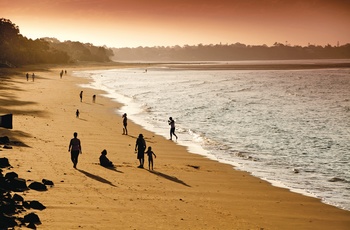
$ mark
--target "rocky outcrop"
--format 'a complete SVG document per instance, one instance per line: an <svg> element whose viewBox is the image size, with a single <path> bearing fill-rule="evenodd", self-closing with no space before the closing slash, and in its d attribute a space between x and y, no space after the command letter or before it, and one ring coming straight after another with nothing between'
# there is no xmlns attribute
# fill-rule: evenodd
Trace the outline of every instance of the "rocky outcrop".
<svg viewBox="0 0 350 230"><path fill-rule="evenodd" d="M28 187L26 179L20 178L16 172L7 172L4 176L2 168L12 169L7 158L0 158L0 229L8 229L18 227L25 227L35 229L37 225L41 224L40 218L37 214L33 212L26 214L27 210L43 210L46 208L43 204L36 200L27 201L20 195L15 192L21 192L32 189L38 191L47 191L47 186L53 186L53 182L47 179L43 179L42 182L32 182Z"/></svg>

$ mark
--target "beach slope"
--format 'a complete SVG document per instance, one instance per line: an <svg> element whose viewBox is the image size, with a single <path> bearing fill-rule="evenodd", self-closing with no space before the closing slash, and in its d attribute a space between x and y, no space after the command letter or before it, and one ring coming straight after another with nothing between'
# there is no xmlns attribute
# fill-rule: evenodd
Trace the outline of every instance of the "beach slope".
<svg viewBox="0 0 350 230"><path fill-rule="evenodd" d="M86 79L71 76L73 68L68 68L66 73L61 79L59 75L61 69L53 68L49 70L41 70L25 69L13 74L5 73L1 74L0 97L0 114L13 113L14 121L12 130L0 128L0 136L7 136L17 144L11 149L1 149L0 156L7 157L19 177L34 181L40 181L45 178L53 181L56 184L45 192L30 190L23 193L26 200L38 200L48 208L42 211L31 210L38 214L42 222L38 229L260 229L311 229L350 229L350 212L322 203L317 199L294 193L282 188L278 188L245 172L236 170L231 166L209 160L199 155L191 154L184 147L146 130L129 120L128 127L129 135L122 135L122 117L114 113L121 105L102 96L104 92L85 88L79 88L79 84L87 83ZM134 149L137 136L141 133L144 135L147 145L151 146L157 157L154 161L154 171L149 171L147 164L145 169L137 169L138 163ZM73 168L68 149L69 142L76 131L82 144L82 153L79 157L78 169ZM98 165L100 153L104 148L108 151L107 157L116 164L116 169L108 169ZM25 71L35 72L35 81L25 79ZM83 98L82 103L78 95L83 90ZM79 118L75 117L77 108L80 112ZM96 95L96 102L92 101L92 95Z"/></svg>

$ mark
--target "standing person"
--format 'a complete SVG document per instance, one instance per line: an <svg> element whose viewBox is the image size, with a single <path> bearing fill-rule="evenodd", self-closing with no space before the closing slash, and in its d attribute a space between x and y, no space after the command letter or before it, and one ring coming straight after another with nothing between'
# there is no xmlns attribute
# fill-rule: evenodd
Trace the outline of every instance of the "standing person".
<svg viewBox="0 0 350 230"><path fill-rule="evenodd" d="M92 100L94 104L96 100L96 95L93 95Z"/></svg>
<svg viewBox="0 0 350 230"><path fill-rule="evenodd" d="M128 135L127 126L127 115L125 112L122 117L123 119L123 135Z"/></svg>
<svg viewBox="0 0 350 230"><path fill-rule="evenodd" d="M139 136L136 141L135 149L135 153L137 149L137 159L139 160L140 164L138 167L139 168L143 168L144 162L144 152L146 148L146 143L144 139L142 134L139 134Z"/></svg>
<svg viewBox="0 0 350 230"><path fill-rule="evenodd" d="M169 117L168 124L171 126L170 131L170 140L172 140L172 136L173 134L176 138L176 140L178 139L177 135L175 133L175 121L171 118L173 117Z"/></svg>
<svg viewBox="0 0 350 230"><path fill-rule="evenodd" d="M81 91L79 95L80 97L80 101L82 102L83 95L83 91Z"/></svg>
<svg viewBox="0 0 350 230"><path fill-rule="evenodd" d="M78 162L78 158L79 154L82 154L81 142L80 141L77 137L78 136L77 132L74 132L74 139L73 137L70 141L68 152L71 152L71 160L73 164L73 167L76 168Z"/></svg>
<svg viewBox="0 0 350 230"><path fill-rule="evenodd" d="M79 115L80 113L78 108L76 111L76 118L79 118Z"/></svg>
<svg viewBox="0 0 350 230"><path fill-rule="evenodd" d="M63 69L60 73L60 78L62 78L64 71L63 73Z"/></svg>
<svg viewBox="0 0 350 230"><path fill-rule="evenodd" d="M35 76L34 72L33 74L32 72L32 80L34 83Z"/></svg>
<svg viewBox="0 0 350 230"><path fill-rule="evenodd" d="M156 159L156 156L154 152L153 152L151 147L148 147L147 151L146 152L147 156L148 154L148 162L149 170L151 170L151 167L153 172L153 154Z"/></svg>
<svg viewBox="0 0 350 230"><path fill-rule="evenodd" d="M29 73L26 73L26 79L28 82L29 78Z"/></svg>

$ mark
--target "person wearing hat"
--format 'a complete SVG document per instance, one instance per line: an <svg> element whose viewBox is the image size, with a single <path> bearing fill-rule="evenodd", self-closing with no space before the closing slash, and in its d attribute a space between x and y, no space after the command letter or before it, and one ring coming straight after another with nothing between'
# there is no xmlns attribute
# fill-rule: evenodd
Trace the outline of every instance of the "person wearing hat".
<svg viewBox="0 0 350 230"><path fill-rule="evenodd" d="M139 168L143 168L144 162L144 153L146 149L146 143L144 139L142 134L139 134L138 139L137 137L135 148L135 153L137 150L137 159L139 160L140 164L138 167Z"/></svg>

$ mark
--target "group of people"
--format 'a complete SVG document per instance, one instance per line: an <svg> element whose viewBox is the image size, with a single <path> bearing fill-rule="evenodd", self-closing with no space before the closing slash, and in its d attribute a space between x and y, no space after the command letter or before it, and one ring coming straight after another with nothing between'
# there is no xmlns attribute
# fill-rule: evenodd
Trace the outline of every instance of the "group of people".
<svg viewBox="0 0 350 230"><path fill-rule="evenodd" d="M82 154L82 148L80 139L77 138L78 134L77 132L74 132L73 137L70 141L68 151L69 152L71 153L71 160L73 164L74 169L75 168L77 167L79 154ZM115 167L113 163L107 158L107 150L104 149L101 153L101 155L99 159L100 163L101 166L108 167Z"/></svg>
<svg viewBox="0 0 350 230"><path fill-rule="evenodd" d="M143 139L143 134L139 134L139 135L136 141L135 149L135 153L137 153L137 159L139 160L139 164L138 168L144 168L144 155L146 154L148 157L148 166L149 170L153 170L153 155L156 159L156 154L152 150L150 145L147 149L146 142L144 138ZM81 142L77 137L78 134L75 132L70 142L68 151L72 152L71 153L71 160L75 169L78 162L78 158L79 154L82 154ZM101 153L99 160L101 165L105 167L114 167L113 163L107 158L107 151L105 148ZM175 133L175 122L172 117L169 117L168 123L170 126L170 140L172 140L172 136L175 136L177 141L178 137ZM123 122L123 135L128 135L127 124L127 115L125 112L122 116ZM80 93L80 101L82 101L83 90ZM76 117L79 118L79 109L76 112ZM93 101L96 99L94 94Z"/></svg>
<svg viewBox="0 0 350 230"><path fill-rule="evenodd" d="M135 151L137 154L137 159L138 159L140 164L139 164L138 168L144 168L144 156L145 154L146 153L148 157L148 166L149 170L153 170L153 155L156 159L156 156L154 152L153 153L152 148L150 145L148 148L146 152L145 152L146 148L146 142L143 137L143 134L139 134L138 138L137 138L135 147Z"/></svg>
<svg viewBox="0 0 350 230"><path fill-rule="evenodd" d="M34 83L35 75L33 72L31 76L32 76L32 80ZM29 81L29 73L26 73L26 80Z"/></svg>
<svg viewBox="0 0 350 230"><path fill-rule="evenodd" d="M79 94L80 100L81 103L83 100L83 92L82 90ZM96 101L96 95L93 95L92 98L92 102L95 103Z"/></svg>
<svg viewBox="0 0 350 230"><path fill-rule="evenodd" d="M63 78L61 77L65 74L67 74L67 70L61 70L60 74L60 78Z"/></svg>
<svg viewBox="0 0 350 230"><path fill-rule="evenodd" d="M148 151L145 152L146 148L146 142L144 139L142 134L139 134L139 136L136 141L135 149L135 153L137 150L137 158L141 164L137 167L140 168L144 168L144 156L146 152L148 158L148 166L149 170L153 170L153 155L156 159L156 154L152 151L152 147L150 145L147 150ZM73 137L70 141L68 150L71 154L71 160L73 164L73 168L77 168L79 154L82 154L82 147L80 139L78 139L78 133L74 131ZM114 168L115 167L112 161L109 160L106 155L107 155L107 151L105 148L101 153L100 157L99 158L100 165L106 167L110 168Z"/></svg>
<svg viewBox="0 0 350 230"><path fill-rule="evenodd" d="M172 140L172 138L173 134L176 138L177 141L178 137L175 133L175 122L172 117L169 117L168 123L170 126L170 140ZM128 135L127 124L127 115L125 112L122 116L123 120L123 133L121 134L125 135Z"/></svg>

